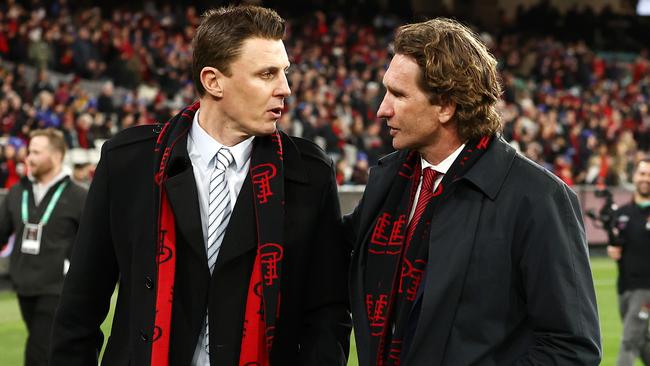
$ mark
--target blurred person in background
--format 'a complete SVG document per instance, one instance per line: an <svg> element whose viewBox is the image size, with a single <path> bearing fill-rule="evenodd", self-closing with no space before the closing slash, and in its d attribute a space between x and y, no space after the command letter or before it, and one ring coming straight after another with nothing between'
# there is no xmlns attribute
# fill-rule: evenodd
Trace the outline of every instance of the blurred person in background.
<svg viewBox="0 0 650 366"><path fill-rule="evenodd" d="M501 91L497 75L497 63L476 34L456 21L440 18L399 27L394 43L395 54L382 80L387 91L376 115L386 120L396 152L384 157L371 171L360 205L345 219L352 251L350 279L351 307L360 366L399 365L512 365L516 364L599 365L601 357L599 323L583 222L576 194L558 178L516 152L500 137L501 119L495 108Z"/></svg>
<svg viewBox="0 0 650 366"><path fill-rule="evenodd" d="M86 190L70 180L68 174L61 168L66 149L61 132L53 129L32 131L26 161L31 175L23 178L11 188L0 206L0 243L6 243L11 234L15 234L15 240L10 262L10 277L18 297L21 314L26 326L28 334L25 351L25 366L47 365L52 323L69 263L72 247L78 228L86 195Z"/></svg>
<svg viewBox="0 0 650 366"><path fill-rule="evenodd" d="M618 263L619 274L618 279L619 306L621 318L623 323L623 333L617 362L617 366L633 366L639 356L645 365L650 365L650 336L648 331L650 312L650 163L650 156L643 156L637 163L633 176L633 182L635 189L632 201L615 211L615 228L617 232L616 241L607 247L608 255Z"/></svg>
<svg viewBox="0 0 650 366"><path fill-rule="evenodd" d="M86 210L53 329L51 366L97 365L103 338L100 326L109 311L110 300L119 279L118 299L110 335L102 361L102 365L262 365L344 366L347 362L351 324L347 296L348 256L343 248L340 216L333 162L314 143L280 133L275 126L283 113L285 99L291 94L285 74L290 64L283 42L286 22L273 10L252 6L235 6L210 10L204 14L193 41L193 78L200 101L184 109L162 126L145 125L127 129L103 145L102 156L93 177Z"/></svg>

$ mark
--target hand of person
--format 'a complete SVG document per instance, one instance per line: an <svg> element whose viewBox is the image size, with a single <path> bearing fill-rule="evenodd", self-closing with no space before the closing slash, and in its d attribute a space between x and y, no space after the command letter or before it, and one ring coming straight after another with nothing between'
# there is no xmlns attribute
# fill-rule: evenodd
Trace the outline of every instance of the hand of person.
<svg viewBox="0 0 650 366"><path fill-rule="evenodd" d="M610 258L617 261L620 260L622 251L622 248L617 246L608 245L607 248L607 253Z"/></svg>

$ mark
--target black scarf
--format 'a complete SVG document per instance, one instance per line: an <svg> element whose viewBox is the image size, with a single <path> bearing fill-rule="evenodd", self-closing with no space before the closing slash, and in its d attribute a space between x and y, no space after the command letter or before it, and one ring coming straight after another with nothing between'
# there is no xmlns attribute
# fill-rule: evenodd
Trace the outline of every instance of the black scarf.
<svg viewBox="0 0 650 366"><path fill-rule="evenodd" d="M280 281L282 272L284 205L284 185L282 145L280 133L277 131L269 136L257 137L254 141L249 172L253 186L258 238L258 247L248 291L240 357L240 365L252 365L269 366L269 357L280 306ZM167 176L168 160L176 143L187 135L191 127L194 116L201 105L197 102L182 111L164 124L156 142L155 153L155 202L158 209L157 235L157 281L155 318L151 365L162 366L169 365L170 338L176 251L175 220L164 187Z"/></svg>
<svg viewBox="0 0 650 366"><path fill-rule="evenodd" d="M474 140L470 140L444 176L429 202L420 220L416 225L414 233L409 243L405 243L409 217L421 175L421 161L420 154L414 151L409 152L391 186L382 207L379 211L368 240L365 244L368 252L366 263L364 285L367 317L370 325L370 360L376 360L376 366L399 365L402 356L401 351L410 311L417 296L428 259L430 223L435 208L449 197L457 182L485 152L492 140L492 136Z"/></svg>

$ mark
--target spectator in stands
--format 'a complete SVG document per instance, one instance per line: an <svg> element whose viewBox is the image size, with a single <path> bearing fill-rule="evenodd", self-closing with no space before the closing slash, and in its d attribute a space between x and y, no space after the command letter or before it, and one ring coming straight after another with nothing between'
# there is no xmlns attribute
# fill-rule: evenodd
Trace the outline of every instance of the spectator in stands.
<svg viewBox="0 0 650 366"><path fill-rule="evenodd" d="M32 131L27 160L31 178L24 178L10 189L6 197L0 205L0 243L6 243L10 235L15 234L14 247L11 256L10 277L18 297L21 314L26 326L28 335L25 350L25 366L48 366L48 355L52 322L68 267L72 246L79 224L86 194L86 190L71 181L67 173L63 171L62 164L66 149L62 134L54 129Z"/></svg>
<svg viewBox="0 0 650 366"><path fill-rule="evenodd" d="M361 204L346 218L351 252L350 292L359 365L431 365L516 364L599 365L601 357L600 332L586 239L577 196L568 186L514 151L500 136L501 119L495 108L501 92L497 74L497 62L475 33L454 20L439 18L424 22L399 27L394 44L395 54L382 80L387 90L376 116L386 119L396 152L381 159L379 165L372 170Z"/></svg>
<svg viewBox="0 0 650 366"><path fill-rule="evenodd" d="M647 263L650 259L650 222L648 218L650 214L650 157L644 156L637 163L633 177L635 189L632 202L621 207L615 212L615 226L618 234L607 248L608 255L617 262L619 271L618 286L620 313L623 324L623 331L619 353L616 366L633 366L639 357L645 365L650 365L650 336L648 327L650 314L650 267Z"/></svg>

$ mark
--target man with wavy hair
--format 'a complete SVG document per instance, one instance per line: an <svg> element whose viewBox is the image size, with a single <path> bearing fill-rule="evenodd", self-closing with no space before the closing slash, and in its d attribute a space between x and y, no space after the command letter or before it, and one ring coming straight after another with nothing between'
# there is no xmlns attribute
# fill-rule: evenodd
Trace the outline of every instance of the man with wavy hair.
<svg viewBox="0 0 650 366"><path fill-rule="evenodd" d="M92 186L53 330L51 365L96 365L103 338L100 328L118 279L119 286L115 316L101 365L281 366L285 365L344 366L347 361L350 326L346 281L348 258L342 244L340 215L332 160L312 142L289 137L277 130L276 124L284 110L284 100L291 94L286 75L290 63L282 40L286 23L275 11L255 6L232 6L206 11L193 40L193 78L200 100L161 125L127 128L104 145Z"/></svg>
<svg viewBox="0 0 650 366"><path fill-rule="evenodd" d="M357 349L361 366L390 365L598 365L601 356L598 317L583 223L576 194L552 174L518 154L500 137L501 120L494 107L501 93L497 72L497 63L476 34L456 21L441 18L399 27L395 41L395 54L383 79L387 91L377 115L386 120L396 152L385 157L370 172L369 181L360 204L346 220L348 239L353 248L350 290Z"/></svg>

